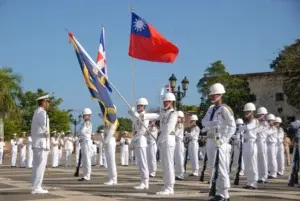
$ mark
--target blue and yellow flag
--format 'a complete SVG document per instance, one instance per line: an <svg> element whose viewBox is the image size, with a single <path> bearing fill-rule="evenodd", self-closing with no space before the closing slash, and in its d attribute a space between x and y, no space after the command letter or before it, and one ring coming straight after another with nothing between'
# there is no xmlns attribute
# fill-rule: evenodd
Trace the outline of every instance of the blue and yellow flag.
<svg viewBox="0 0 300 201"><path fill-rule="evenodd" d="M76 55L82 71L85 81L93 99L98 101L102 112L104 121L109 125L116 124L117 122L116 112L116 108L113 103L110 96L105 84L106 80L105 76L98 70L97 65L91 58L81 45L76 39L72 33L69 33L69 38L75 50Z"/></svg>

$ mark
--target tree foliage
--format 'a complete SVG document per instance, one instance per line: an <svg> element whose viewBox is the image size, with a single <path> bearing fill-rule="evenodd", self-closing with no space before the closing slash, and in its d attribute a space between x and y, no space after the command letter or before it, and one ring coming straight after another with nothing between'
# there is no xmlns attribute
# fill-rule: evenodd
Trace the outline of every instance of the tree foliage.
<svg viewBox="0 0 300 201"><path fill-rule="evenodd" d="M118 127L118 131L125 131L132 132L132 120L128 118L125 118L122 117L118 118L119 125Z"/></svg>
<svg viewBox="0 0 300 201"><path fill-rule="evenodd" d="M231 107L237 117L243 117L243 106L248 102L255 102L255 95L250 93L249 83L248 83L247 79L242 77L232 76L226 70L226 66L219 60L210 65L210 66L206 68L204 76L199 81L197 85L198 91L202 96L202 100L200 106L200 117L204 116L207 109L211 104L208 98L209 88L212 84L216 83L220 83L224 85L226 92L223 96L223 101Z"/></svg>
<svg viewBox="0 0 300 201"><path fill-rule="evenodd" d="M270 67L272 69L276 72L279 73L283 73L285 76L284 80L283 87L284 92L288 98L287 97L287 102L294 107L298 109L300 109L300 39L298 39L292 44L288 46L286 46L281 50L276 58L271 62Z"/></svg>

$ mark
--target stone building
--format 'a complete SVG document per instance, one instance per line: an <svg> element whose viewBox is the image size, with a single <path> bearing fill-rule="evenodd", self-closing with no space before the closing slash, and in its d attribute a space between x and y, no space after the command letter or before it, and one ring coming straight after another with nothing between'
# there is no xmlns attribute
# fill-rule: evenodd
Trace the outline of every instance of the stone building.
<svg viewBox="0 0 300 201"><path fill-rule="evenodd" d="M293 121L295 119L300 119L300 111L293 107L287 103L287 98L283 91L283 81L285 75L273 72L262 72L261 73L235 74L231 76L243 77L247 78L251 92L255 94L256 98L255 106L256 104L257 108L261 106L266 107L269 113L273 113L276 116L282 117L289 121Z"/></svg>

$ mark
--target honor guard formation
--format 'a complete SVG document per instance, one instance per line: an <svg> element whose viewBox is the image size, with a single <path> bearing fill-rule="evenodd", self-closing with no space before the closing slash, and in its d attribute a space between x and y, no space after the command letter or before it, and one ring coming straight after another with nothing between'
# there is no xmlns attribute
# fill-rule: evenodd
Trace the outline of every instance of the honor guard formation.
<svg viewBox="0 0 300 201"><path fill-rule="evenodd" d="M104 184L108 186L114 186L119 184L116 163L116 146L120 145L120 166L135 166L139 173L140 183L131 187L139 191L147 190L151 184L151 178L157 177L157 164L161 163L163 186L155 195L171 195L175 193L176 180L185 180L185 176L194 177L199 177L198 181L206 183L209 187L208 201L230 201L230 188L232 184L239 185L240 176L246 177L246 184L243 188L251 190L260 188L260 184L272 183L272 180L283 175L285 171L285 161L291 166L289 180L284 185L294 186L298 181L299 160L300 120L291 123L289 131L293 133L296 139L293 154L290 158L288 147L291 143L287 137L285 132L281 127L282 119L269 113L265 107L258 108L252 103L245 104L243 109L244 117L235 119L233 110L222 101L222 95L226 93L224 86L218 82L210 86L209 97L211 104L203 119L198 119L198 115L191 115L187 120L183 111L175 111L174 104L176 99L173 93L165 93L163 99L163 110L159 114L147 112L148 102L146 98L139 98L136 102L136 107L129 109L128 113L134 120L134 128L132 136L128 131L121 131L118 138L114 136L118 124L105 123L104 128L97 133L93 133L93 126L91 120L92 109L85 108L82 113L83 122L78 132L73 134L69 131L65 132L50 131L51 119L48 118L47 111L51 103L48 94L37 99L39 107L35 110L31 123L31 129L28 133L24 132L18 137L14 133L10 143L10 162L11 168L32 168L32 194L45 194L49 192L42 187L46 167L58 168L61 164L67 168L76 166L75 176L80 176L79 182L91 181L92 166L104 167L107 172L107 180ZM0 164L2 164L3 152L6 144L0 138ZM75 164L71 164L73 151L76 155ZM191 169L187 170L186 163L190 161ZM234 174L234 179L230 180L230 173ZM206 181L204 175L211 179ZM203 161L201 168L199 159ZM287 155L283 154L287 148ZM51 157L48 159L49 152Z"/></svg>

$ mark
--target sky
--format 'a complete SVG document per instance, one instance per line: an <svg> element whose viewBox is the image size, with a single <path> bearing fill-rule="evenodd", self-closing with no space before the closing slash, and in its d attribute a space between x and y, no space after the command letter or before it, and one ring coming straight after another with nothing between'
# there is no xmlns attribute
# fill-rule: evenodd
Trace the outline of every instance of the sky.
<svg viewBox="0 0 300 201"><path fill-rule="evenodd" d="M191 83L182 104L193 104L198 105L200 101L200 95L197 91L196 84L203 75L205 69L211 63L217 60L222 60L231 74L270 71L269 64L283 46L290 44L299 37L300 33L299 19L300 15L300 1L296 0L191 0L184 1L176 0L153 0L149 1L135 0L37 0L0 0L0 66L9 66L23 76L23 90L35 90L41 88L64 99L61 108L66 109L74 109L76 116L86 107L92 108L94 129L103 121L96 115L100 112L98 104L92 100L86 86L74 51L68 40L67 29L73 33L92 58L96 58L101 28L104 23L106 30L106 48L108 75L110 80L130 105L132 101L132 77L134 68L134 98L145 97L149 100L149 107L156 107L160 105L159 96L161 88L167 84L170 76L174 72L179 84L185 75ZM131 59L128 55L131 16L130 7L135 7L135 13L151 24L164 36L179 47L179 55L173 64L155 63ZM113 101L117 108L118 116L128 117L127 113L128 108L114 90L112 97Z"/></svg>

